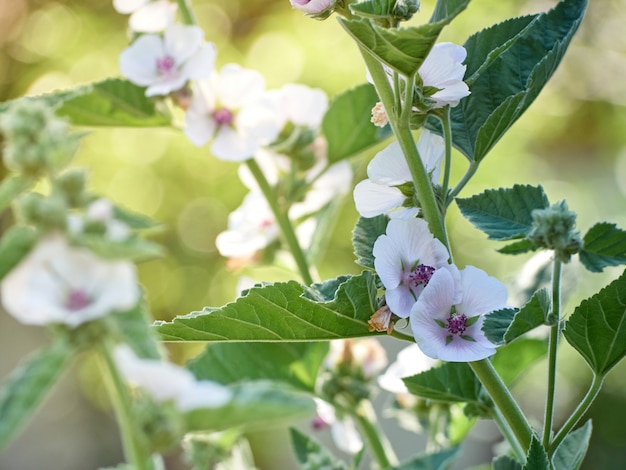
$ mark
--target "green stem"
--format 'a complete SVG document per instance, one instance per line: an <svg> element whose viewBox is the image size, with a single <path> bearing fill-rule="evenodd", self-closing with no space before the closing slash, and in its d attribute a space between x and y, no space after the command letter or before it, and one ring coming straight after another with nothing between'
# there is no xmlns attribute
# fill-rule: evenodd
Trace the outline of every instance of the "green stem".
<svg viewBox="0 0 626 470"><path fill-rule="evenodd" d="M447 199L447 196L449 185L451 169L452 140L450 117L450 107L446 106L442 113L441 120L444 133L445 152L444 163L444 172L442 186L442 191L443 197Z"/></svg>
<svg viewBox="0 0 626 470"><path fill-rule="evenodd" d="M556 434L549 447L548 454L551 459L561 443L582 417L587 411L597 396L604 382L604 376L599 376L594 374L594 377L591 385L587 393L573 413L564 424L560 430Z"/></svg>
<svg viewBox="0 0 626 470"><path fill-rule="evenodd" d="M193 25L197 24L197 22L194 14L189 3L189 0L177 0L178 9L180 11L183 23L187 25Z"/></svg>
<svg viewBox="0 0 626 470"><path fill-rule="evenodd" d="M368 444L374 459L382 470L397 464L397 458L387 438L382 434L379 426L377 426L375 413L371 403L367 400L361 400L355 412L352 413L358 425Z"/></svg>
<svg viewBox="0 0 626 470"><path fill-rule="evenodd" d="M424 216L433 235L449 248L444 220L436 200L430 179L415 144L408 119L400 119L403 112L395 107L395 95L382 65L366 50L361 47L361 53L387 113L392 130L402 150L410 170ZM412 88L407 85L406 96L411 98L405 101L404 107L412 105Z"/></svg>
<svg viewBox="0 0 626 470"><path fill-rule="evenodd" d="M473 177L477 170L479 166L478 162L473 161L470 164L466 172L461 179L457 184L446 198L446 207L450 205L454 199L461 191L469 181Z"/></svg>
<svg viewBox="0 0 626 470"><path fill-rule="evenodd" d="M511 428L498 409L494 408L492 412L492 417L498 426L502 434L510 445L512 450L517 458L520 462L524 462L526 459L526 454L524 450L521 446L517 438L513 432Z"/></svg>
<svg viewBox="0 0 626 470"><path fill-rule="evenodd" d="M102 357L106 366L109 392L116 415L126 458L131 467L136 470L152 470L151 459L148 451L141 441L143 435L136 428L133 418L133 413L131 405L131 399L129 395L128 390L119 373L111 354L111 347L110 343L106 342L100 348Z"/></svg>
<svg viewBox="0 0 626 470"><path fill-rule="evenodd" d="M279 206L275 193L269 184L262 171L255 160L252 158L246 161L246 164L250 170L267 201L272 211L281 231L285 241L295 261L303 281L306 285L310 285L314 283L306 257L298 241L293 227L287 213Z"/></svg>
<svg viewBox="0 0 626 470"><path fill-rule="evenodd" d="M468 363L489 394L494 403L510 427L513 433L524 450L529 449L533 434L533 431L520 408L496 371L488 359Z"/></svg>
<svg viewBox="0 0 626 470"><path fill-rule="evenodd" d="M556 386L556 375L557 353L559 339L561 331L560 322L560 285L562 266L561 262L555 257L553 266L552 287L552 303L551 318L554 323L551 327L549 341L548 372L548 381L543 433L542 442L545 449L549 448L552 431L554 408L554 402Z"/></svg>

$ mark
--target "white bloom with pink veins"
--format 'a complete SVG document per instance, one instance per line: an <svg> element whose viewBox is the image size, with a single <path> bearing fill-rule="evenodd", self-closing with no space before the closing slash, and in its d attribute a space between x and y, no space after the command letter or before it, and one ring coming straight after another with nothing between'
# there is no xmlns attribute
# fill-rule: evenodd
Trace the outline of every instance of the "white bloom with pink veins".
<svg viewBox="0 0 626 470"><path fill-rule="evenodd" d="M402 379L408 377L427 371L436 365L437 361L425 355L415 343L398 352L396 361L389 366L385 373L378 377L378 383L381 388L392 393L408 393L407 388Z"/></svg>
<svg viewBox="0 0 626 470"><path fill-rule="evenodd" d="M437 270L411 310L410 321L413 334L420 349L429 357L451 362L469 362L483 359L496 353L496 346L488 340L482 330L484 315L493 311L506 307L507 294L505 286L498 280L489 276L483 271L472 266L468 266L460 272L460 279L455 279L448 270Z"/></svg>
<svg viewBox="0 0 626 470"><path fill-rule="evenodd" d="M377 273L386 289L385 298L388 306L394 314L402 318L408 317L414 304L429 283L434 273L442 268L447 269L453 269L448 263L449 254L445 246L439 240L435 239L429 230L427 222L422 219L411 218L409 219L391 219L387 225L386 234L380 236L376 241L373 248L374 264Z"/></svg>
<svg viewBox="0 0 626 470"><path fill-rule="evenodd" d="M131 30L138 32L149 33L159 32L163 30L174 21L176 10L176 5L167 0L113 0L113 4L116 11L122 14L130 14L129 25Z"/></svg>
<svg viewBox="0 0 626 470"><path fill-rule="evenodd" d="M202 146L212 140L211 151L217 158L230 161L243 161L249 159L264 145L271 143L278 135L282 127L282 120L274 102L264 91L265 82L261 74L253 70L243 68L236 64L226 64L219 73L215 74L208 80L198 84L192 102L185 115L185 134L196 146Z"/></svg>
<svg viewBox="0 0 626 470"><path fill-rule="evenodd" d="M316 14L321 13L328 10L329 8L333 7L337 0L290 0L292 7L308 14Z"/></svg>
<svg viewBox="0 0 626 470"><path fill-rule="evenodd" d="M453 107L457 106L460 100L470 94L468 86L462 81L466 70L466 66L462 64L466 57L467 53L464 47L448 42L436 44L432 49L424 61L418 71L424 86L437 88L440 90L429 97L435 101L435 108L440 108L449 105Z"/></svg>
<svg viewBox="0 0 626 470"><path fill-rule="evenodd" d="M228 229L217 236L216 245L221 255L227 257L242 257L252 255L267 246L279 236L279 228L270 207L262 194L255 192L251 192L246 195L241 206L230 214L228 220Z"/></svg>
<svg viewBox="0 0 626 470"><path fill-rule="evenodd" d="M111 313L130 309L139 301L140 293L136 278L135 266L127 261L113 261L101 259L85 248L70 247L65 238L58 233L42 239L36 246L2 281L0 287L4 308L19 321L26 324L41 325L61 323L73 328L81 324L104 316Z"/></svg>
<svg viewBox="0 0 626 470"><path fill-rule="evenodd" d="M420 210L416 207L408 207L404 205L407 198L398 187L412 181L410 170L398 142L394 141L371 160L367 168L368 179L362 181L356 185L353 194L357 211L364 217L374 217L381 214L386 214L392 218L407 218L414 217ZM433 183L438 182L445 147L443 138L424 129L416 146L426 169L430 173Z"/></svg>
<svg viewBox="0 0 626 470"><path fill-rule="evenodd" d="M148 393L157 402L173 401L179 410L184 412L201 408L215 408L223 406L230 401L232 394L229 389L216 382L196 379L192 372L175 364L155 359L139 358L128 345L118 345L113 352L114 359L118 369L124 380Z"/></svg>
<svg viewBox="0 0 626 470"><path fill-rule="evenodd" d="M147 87L146 96L165 95L183 88L189 80L197 80L209 77L213 73L216 52L213 44L204 42L204 33L202 29L196 26L188 26L177 24L171 24L165 31L163 36L155 34L146 34L141 36L126 49L122 53L120 57L120 67L122 74L135 84Z"/></svg>

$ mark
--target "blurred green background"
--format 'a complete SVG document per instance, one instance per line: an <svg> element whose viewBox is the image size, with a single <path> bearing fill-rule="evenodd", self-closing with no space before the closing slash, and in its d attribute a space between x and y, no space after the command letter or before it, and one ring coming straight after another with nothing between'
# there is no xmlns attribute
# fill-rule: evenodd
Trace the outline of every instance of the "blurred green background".
<svg viewBox="0 0 626 470"><path fill-rule="evenodd" d="M578 226L583 232L602 219L626 228L626 34L626 0L605 0L591 3L588 14L553 80L526 114L492 152L461 196L468 196L493 187L507 187L515 183L542 184L552 203L566 198L571 209L579 213ZM140 265L140 276L156 319L163 319L232 301L240 274L265 281L287 279L291 273L273 267L252 267L231 271L214 246L215 236L226 227L228 213L239 205L246 191L236 176L236 165L215 160L205 148L195 148L178 129L92 129L83 142L74 164L90 168L93 188L119 203L161 221L165 229L154 237L168 249L167 257ZM127 44L126 17L115 12L109 0L46 1L0 0L0 101L61 89L119 75L117 59ZM288 0L193 0L199 23L218 48L218 66L233 61L262 72L270 89L293 81L324 89L331 96L365 81L365 72L355 46L334 20L316 22L291 9ZM116 464L121 457L114 425L101 393L97 370L88 357L76 363L19 438L0 457L0 470L31 470L37 468L76 470ZM590 414L594 421L594 434L585 469L626 469L626 365L614 369ZM530 256L508 257L495 253L497 246L459 217L453 207L449 225L457 265L475 264L510 284ZM461 44L473 32L512 16L548 10L557 2L545 0L475 0L441 37ZM361 271L353 261L350 233L358 215L348 196L319 269L322 279ZM6 314L0 317L0 378L5 377L24 355L46 340L44 332L19 325ZM586 389L589 377L586 367L563 342L562 366L559 372L557 419L573 408ZM621 273L618 267L596 276L582 271L575 260L564 269L569 288L565 304L566 312ZM539 364L515 390L525 410L541 420L544 388L544 364ZM488 454L469 455L457 468L489 459L488 448L498 437L488 433L474 438ZM353 160L357 182L365 176L365 167L375 149ZM432 11L434 0L424 0L414 23L426 21ZM290 468L288 463L278 464L259 451L260 468ZM199 349L176 347L171 352L179 362L195 354ZM453 178L458 178L466 168L463 157L456 154ZM259 436L251 436L258 448L267 445ZM412 446L398 452L406 456L417 450ZM407 438L399 434L391 440Z"/></svg>

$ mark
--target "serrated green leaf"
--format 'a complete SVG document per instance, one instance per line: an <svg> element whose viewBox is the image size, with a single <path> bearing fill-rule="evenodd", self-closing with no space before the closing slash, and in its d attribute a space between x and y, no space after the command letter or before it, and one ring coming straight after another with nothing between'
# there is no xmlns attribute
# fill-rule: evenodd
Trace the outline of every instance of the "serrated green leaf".
<svg viewBox="0 0 626 470"><path fill-rule="evenodd" d="M73 347L63 337L57 336L52 344L39 350L28 357L12 371L0 388L0 449L4 448L26 422L49 390L54 385L72 356L74 351Z"/></svg>
<svg viewBox="0 0 626 470"><path fill-rule="evenodd" d="M519 309L513 308L504 308L492 312L486 315L483 323L482 330L489 341L497 345L504 344L504 337L512 322Z"/></svg>
<svg viewBox="0 0 626 470"><path fill-rule="evenodd" d="M373 246L378 237L386 233L386 229L389 219L385 214L370 218L360 217L359 218L352 233L352 241L354 248L354 252L357 258L355 263L367 268L374 269L374 265Z"/></svg>
<svg viewBox="0 0 626 470"><path fill-rule="evenodd" d="M444 470L450 467L451 462L455 459L459 452L460 448L458 447L453 447L453 448L441 450L442 451L417 456L399 465L392 467L395 470Z"/></svg>
<svg viewBox="0 0 626 470"><path fill-rule="evenodd" d="M328 351L328 342L322 343L217 343L209 344L204 352L189 362L187 366L194 374L199 379L216 381L223 384L232 384L244 381L266 379L283 383L304 391L313 392L319 368Z"/></svg>
<svg viewBox="0 0 626 470"><path fill-rule="evenodd" d="M583 247L579 254L580 260L587 269L592 272L602 272L605 267L626 264L626 231L619 229L613 224L604 222L594 225L585 235L583 241Z"/></svg>
<svg viewBox="0 0 626 470"><path fill-rule="evenodd" d="M559 65L572 38L582 20L587 4L587 0L563 0L553 9L545 13L511 19L481 31L469 38L464 45L468 53L466 63L466 80L472 93L451 110L453 144L471 161L480 161L533 102ZM427 127L440 133L440 127L435 119L429 119Z"/></svg>
<svg viewBox="0 0 626 470"><path fill-rule="evenodd" d="M223 407L212 409L205 408L194 410L185 414L186 431L220 431L235 427L240 427L245 431L266 429L281 426L314 416L316 408L312 398L305 394L269 381L253 381L236 384L229 387L233 393L231 401Z"/></svg>
<svg viewBox="0 0 626 470"><path fill-rule="evenodd" d="M5 232L0 242L0 279L2 279L29 253L36 243L38 238L36 231L28 227L22 226L13 226Z"/></svg>
<svg viewBox="0 0 626 470"><path fill-rule="evenodd" d="M506 254L511 254L513 255L526 253L529 251L535 251L538 247L532 240L524 239L510 244L497 250L499 253Z"/></svg>
<svg viewBox="0 0 626 470"><path fill-rule="evenodd" d="M553 457L552 462L555 470L578 470L581 466L588 449L592 430L592 423L589 419L584 425L567 435L556 451Z"/></svg>
<svg viewBox="0 0 626 470"><path fill-rule="evenodd" d="M32 179L19 175L7 177L0 182L0 212L3 211L21 194L32 187L36 183Z"/></svg>
<svg viewBox="0 0 626 470"><path fill-rule="evenodd" d="M533 437L526 461L522 468L524 470L551 470L550 462L547 454L541 443L534 437Z"/></svg>
<svg viewBox="0 0 626 470"><path fill-rule="evenodd" d="M596 294L581 303L567 321L563 334L566 339L583 357L594 372L600 376L606 375L626 354L626 271L621 276Z"/></svg>
<svg viewBox="0 0 626 470"><path fill-rule="evenodd" d="M402 379L411 394L438 401L453 402L477 402L481 386L478 380L467 363L458 363L448 362L424 372L413 376Z"/></svg>
<svg viewBox="0 0 626 470"><path fill-rule="evenodd" d="M317 301L312 299L321 298L321 294L309 291L296 282L278 283L250 289L247 295L219 309L208 309L185 316L175 318L172 322L157 322L155 327L165 341L315 341L376 335L369 332L367 323L373 313L377 310L376 279L375 274L365 271L361 275L345 277L345 282L340 283L332 301Z"/></svg>
<svg viewBox="0 0 626 470"><path fill-rule="evenodd" d="M537 361L547 355L547 342L540 339L523 338L511 344L498 348L497 353L491 359L492 363L505 385L510 386Z"/></svg>
<svg viewBox="0 0 626 470"><path fill-rule="evenodd" d="M154 331L150 325L152 319L149 313L149 307L143 298L131 309L124 312L117 312L107 317L107 320L113 324L119 338L125 343L131 346L139 358L160 359L163 357L161 345Z"/></svg>
<svg viewBox="0 0 626 470"><path fill-rule="evenodd" d="M533 224L532 211L536 209L544 209L549 207L549 201L541 186L536 187L527 185L515 185L511 188L503 188L488 190L469 198L457 198L456 202L464 217L468 219L475 227L486 233L491 240L509 240L523 237L529 233Z"/></svg>
<svg viewBox="0 0 626 470"><path fill-rule="evenodd" d="M329 162L333 163L350 157L387 138L391 133L388 126L382 129L376 126L370 121L372 109L379 100L378 96L373 86L366 83L338 95L331 103L323 119L321 127L328 144L327 151Z"/></svg>
<svg viewBox="0 0 626 470"><path fill-rule="evenodd" d="M493 470L522 470L523 467L522 464L510 457L505 455L503 455L494 460L492 466Z"/></svg>
<svg viewBox="0 0 626 470"><path fill-rule="evenodd" d="M343 463L338 461L334 458L333 454L318 442L305 434L294 428L290 428L290 433L291 441L295 456L302 469L310 469L315 468L327 470L346 470L349 468Z"/></svg>
<svg viewBox="0 0 626 470"><path fill-rule="evenodd" d="M527 332L545 324L546 319L551 307L550 303L551 301L549 292L544 288L535 292L529 301L519 309L503 309L490 313L486 315L482 329L488 339L495 344L510 343Z"/></svg>

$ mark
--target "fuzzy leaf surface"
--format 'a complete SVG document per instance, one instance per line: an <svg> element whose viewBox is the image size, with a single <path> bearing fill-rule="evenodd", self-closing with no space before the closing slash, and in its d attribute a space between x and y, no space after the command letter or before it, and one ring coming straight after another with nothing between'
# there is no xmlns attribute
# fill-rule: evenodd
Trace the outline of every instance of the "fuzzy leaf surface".
<svg viewBox="0 0 626 470"><path fill-rule="evenodd" d="M579 259L588 270L592 272L602 272L605 267L626 264L626 231L619 229L613 224L604 222L594 225L585 235L583 239L583 247L579 254Z"/></svg>
<svg viewBox="0 0 626 470"><path fill-rule="evenodd" d="M554 470L578 470L581 466L588 449L592 430L592 423L589 419L583 426L568 434L556 450L553 459Z"/></svg>
<svg viewBox="0 0 626 470"><path fill-rule="evenodd" d="M373 246L379 236L385 234L389 218L385 214L370 218L359 217L352 234L352 240L354 248L354 252L357 258L355 263L367 268L374 269L374 265Z"/></svg>

